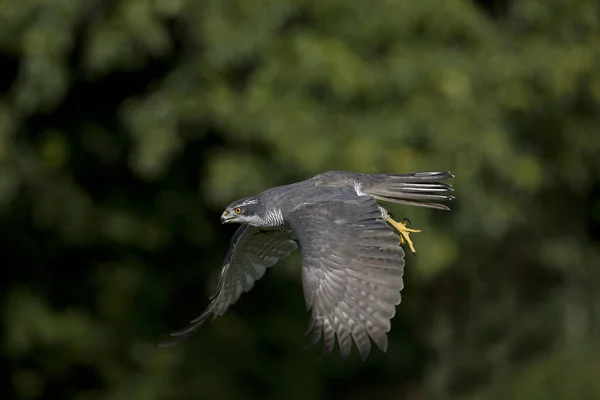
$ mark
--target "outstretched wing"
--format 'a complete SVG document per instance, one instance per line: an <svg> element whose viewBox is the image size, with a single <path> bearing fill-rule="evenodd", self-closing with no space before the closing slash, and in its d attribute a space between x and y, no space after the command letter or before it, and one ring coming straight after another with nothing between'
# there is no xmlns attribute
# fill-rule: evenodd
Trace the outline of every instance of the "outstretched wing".
<svg viewBox="0 0 600 400"><path fill-rule="evenodd" d="M286 217L298 238L302 255L303 287L307 308L313 310L307 333L313 330L313 345L323 337L325 355L332 352L337 334L342 359L347 357L351 350L353 339L363 360L368 356L371 346L369 336L384 353L387 349L387 333L390 329L390 321L395 314L395 306L400 303L403 286L404 254L399 237L381 218L381 213L374 198L370 196L357 196L354 191L337 188L340 193L335 199L299 205Z"/></svg>
<svg viewBox="0 0 600 400"><path fill-rule="evenodd" d="M239 299L242 293L247 292L254 286L255 282L263 276L267 268L275 265L278 261L287 257L298 247L291 234L283 231L264 231L252 226L242 225L236 231L230 242L229 248L221 271L216 290L207 309L199 316L192 321L190 326L180 331L171 333L172 338L161 343L161 347L172 346L182 341L191 334L209 318L223 315L229 307Z"/></svg>

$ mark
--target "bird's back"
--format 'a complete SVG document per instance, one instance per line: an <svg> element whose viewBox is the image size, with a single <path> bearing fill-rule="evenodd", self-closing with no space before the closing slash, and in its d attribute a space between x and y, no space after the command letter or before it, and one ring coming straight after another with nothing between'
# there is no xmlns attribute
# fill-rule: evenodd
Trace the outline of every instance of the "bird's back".
<svg viewBox="0 0 600 400"><path fill-rule="evenodd" d="M353 189L357 194L372 196L381 201L396 203L407 205L443 209L448 210L447 206L436 203L440 200L452 200L453 196L449 194L452 190L451 185L438 182L454 176L448 172L416 172L401 174L380 173L376 174L365 174L341 170L333 170L315 176L311 178L288 185L273 188L263 192L269 206L284 210L307 201L322 201L334 198L341 192L334 189L339 188Z"/></svg>
<svg viewBox="0 0 600 400"><path fill-rule="evenodd" d="M264 191L261 195L269 208L278 208L283 209L292 208L301 203L311 201L324 201L330 199L335 198L337 191L330 189L343 187L351 189L355 188L352 179L358 179L362 174L345 171L329 171L304 180L286 185L275 187Z"/></svg>

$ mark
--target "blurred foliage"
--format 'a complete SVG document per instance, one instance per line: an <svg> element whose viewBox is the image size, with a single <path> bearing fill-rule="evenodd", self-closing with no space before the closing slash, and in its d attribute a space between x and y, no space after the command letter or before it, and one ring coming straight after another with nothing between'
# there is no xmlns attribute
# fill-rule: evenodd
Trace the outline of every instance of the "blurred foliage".
<svg viewBox="0 0 600 400"><path fill-rule="evenodd" d="M0 7L0 229L6 278L2 280L2 398L17 399L56 398L83 400L106 399L302 398L479 399L596 399L600 394L600 121L600 2L589 0L470 1L466 0L372 0L368 2L292 0L122 0L1 0ZM320 346L304 349L308 317L302 296L299 255L273 269L227 313L178 348L158 349L157 342L198 314L207 303L234 227L220 227L218 215L229 201L333 169L367 172L452 171L457 198L449 212L391 207L428 233L415 238L422 257L408 257L403 302L397 309L386 355L375 350L363 365L355 354L342 363L336 355L320 360Z"/></svg>

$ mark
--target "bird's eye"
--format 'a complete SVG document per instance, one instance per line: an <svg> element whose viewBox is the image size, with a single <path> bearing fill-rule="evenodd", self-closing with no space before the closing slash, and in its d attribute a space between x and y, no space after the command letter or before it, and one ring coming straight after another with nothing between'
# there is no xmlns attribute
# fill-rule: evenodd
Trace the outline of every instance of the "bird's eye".
<svg viewBox="0 0 600 400"><path fill-rule="evenodd" d="M234 210L235 213L237 214L241 214L242 210L240 207L236 207Z"/></svg>

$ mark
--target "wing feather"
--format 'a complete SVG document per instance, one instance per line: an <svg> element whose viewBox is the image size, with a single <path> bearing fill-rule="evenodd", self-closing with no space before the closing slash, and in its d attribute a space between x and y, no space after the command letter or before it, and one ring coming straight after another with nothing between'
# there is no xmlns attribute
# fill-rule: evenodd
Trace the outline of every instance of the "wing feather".
<svg viewBox="0 0 600 400"><path fill-rule="evenodd" d="M396 307L400 302L403 285L404 252L400 246L399 236L381 219L381 213L374 198L370 196L358 196L355 191L336 188L336 195L331 198L297 206L286 218L297 236L301 247L303 268L303 287L307 308L311 310L311 318L307 332L312 334L311 346L323 338L323 350L326 355L332 351L337 336L341 357L346 357L351 351L353 341L356 345L363 360L369 355L372 340L384 352L388 349L387 333L390 329L390 321L395 315Z"/></svg>
<svg viewBox="0 0 600 400"><path fill-rule="evenodd" d="M215 292L210 298L211 302L205 310L196 318L191 321L188 327L177 332L171 333L172 338L160 343L161 347L172 346L182 341L199 328L207 319L223 315L231 305L235 303L243 293L252 289L256 281L262 277L268 268L274 265L280 260L286 258L298 247L290 233L279 231L264 231L248 225L242 225L236 231L230 242L229 248L223 264Z"/></svg>

